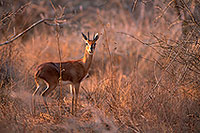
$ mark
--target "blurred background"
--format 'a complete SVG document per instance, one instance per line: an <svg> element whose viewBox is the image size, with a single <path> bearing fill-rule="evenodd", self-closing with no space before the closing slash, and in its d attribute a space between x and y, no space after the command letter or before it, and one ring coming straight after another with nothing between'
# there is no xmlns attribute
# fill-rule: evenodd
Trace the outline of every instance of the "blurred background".
<svg viewBox="0 0 200 133"><path fill-rule="evenodd" d="M200 42L199 38L200 34L200 0L152 0L66 0L0 0L0 100L0 132L200 132ZM62 93L64 98L64 102L61 109L58 101L60 94L59 86L48 98L48 104L52 113L51 116L47 113L39 96L37 100L37 116L31 115L31 97L35 87L34 79L33 75L37 66L42 63L48 61L59 62L61 57L61 61L79 59L83 57L85 44L82 39L81 32L85 33L90 32L90 36L99 32L100 38L97 44L91 67L89 71L90 76L81 83L77 117L72 116L69 112L71 105L71 97L69 93L69 86L62 86ZM17 39L9 44L3 45L3 43L10 40L40 20L45 18L50 18L59 19L56 21L46 21L37 25ZM56 26L56 22L60 25ZM59 56L59 49L61 53Z"/></svg>

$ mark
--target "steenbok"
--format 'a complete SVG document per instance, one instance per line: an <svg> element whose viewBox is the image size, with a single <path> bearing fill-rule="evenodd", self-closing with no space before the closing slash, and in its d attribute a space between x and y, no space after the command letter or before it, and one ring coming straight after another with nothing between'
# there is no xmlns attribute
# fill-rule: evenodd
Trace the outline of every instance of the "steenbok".
<svg viewBox="0 0 200 133"><path fill-rule="evenodd" d="M71 91L73 96L72 99L72 114L76 113L77 109L77 102L79 93L79 89L81 81L87 76L88 72L89 69L92 62L93 54L95 49L96 43L96 42L99 38L98 32L94 35L92 40L90 40L88 32L88 37L82 33L83 39L85 42L85 50L83 58L82 58L78 60L74 60L58 63L51 62L47 62L42 64L37 67L37 70L34 76L36 85L36 89L33 94L33 99L32 103L33 107L33 112L35 112L35 95L38 91L42 82L46 84L46 88L41 94L42 98L43 96L43 101L46 107L48 112L49 112L48 106L46 100L46 98L50 92L51 92L56 88L59 83L60 75L60 64L61 66L61 80L68 84L70 84Z"/></svg>

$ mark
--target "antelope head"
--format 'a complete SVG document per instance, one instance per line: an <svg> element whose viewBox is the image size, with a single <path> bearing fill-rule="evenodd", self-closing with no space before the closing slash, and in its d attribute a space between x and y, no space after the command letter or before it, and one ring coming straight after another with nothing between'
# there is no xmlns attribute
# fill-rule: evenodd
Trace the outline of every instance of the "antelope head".
<svg viewBox="0 0 200 133"><path fill-rule="evenodd" d="M93 55L95 49L96 43L96 42L99 38L99 37L98 33L94 34L92 41L91 39L90 41L89 35L89 31L88 33L88 37L85 37L87 36L82 33L83 39L85 41L86 47L86 51L87 51L89 55Z"/></svg>

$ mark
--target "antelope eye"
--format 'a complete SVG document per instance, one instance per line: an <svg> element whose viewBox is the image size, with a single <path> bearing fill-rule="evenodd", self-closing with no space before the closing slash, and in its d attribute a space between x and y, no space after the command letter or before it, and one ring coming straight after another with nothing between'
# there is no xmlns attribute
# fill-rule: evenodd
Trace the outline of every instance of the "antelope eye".
<svg viewBox="0 0 200 133"><path fill-rule="evenodd" d="M89 45L87 42L86 45Z"/></svg>

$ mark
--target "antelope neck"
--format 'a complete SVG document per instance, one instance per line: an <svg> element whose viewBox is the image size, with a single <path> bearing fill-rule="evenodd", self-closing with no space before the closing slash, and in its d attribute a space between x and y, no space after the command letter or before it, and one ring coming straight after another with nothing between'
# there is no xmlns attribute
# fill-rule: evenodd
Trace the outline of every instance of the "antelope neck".
<svg viewBox="0 0 200 133"><path fill-rule="evenodd" d="M88 71L89 67L90 67L92 60L93 54L89 55L91 54L87 54L89 53L85 50L84 56L81 60L86 70Z"/></svg>

